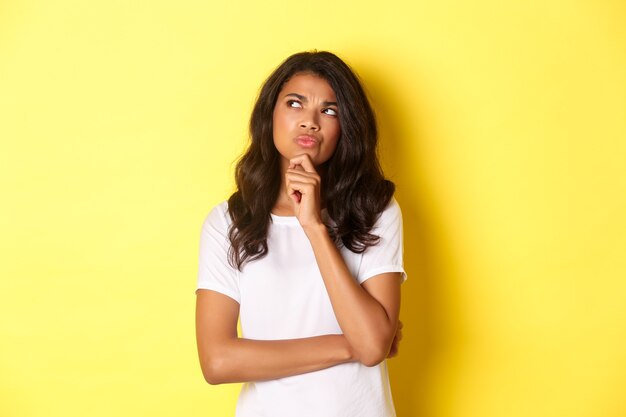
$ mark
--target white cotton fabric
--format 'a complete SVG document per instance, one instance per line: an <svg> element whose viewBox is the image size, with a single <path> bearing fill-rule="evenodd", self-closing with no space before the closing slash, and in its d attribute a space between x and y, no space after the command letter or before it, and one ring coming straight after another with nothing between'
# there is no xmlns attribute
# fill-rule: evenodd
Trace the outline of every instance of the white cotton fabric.
<svg viewBox="0 0 626 417"><path fill-rule="evenodd" d="M309 241L296 217L272 216L268 234L268 254L264 258L250 262L240 272L228 264L228 228L231 222L226 200L213 208L204 221L201 233L197 289L208 289L222 293L239 303L242 337L261 340L291 339L330 334L342 334L330 302ZM269 381L244 383L238 399L236 417L393 417L395 414L388 377L386 360L376 366L367 367L357 362L342 364L318 371ZM385 272L400 272L404 282L402 220L401 209L393 197L370 233L380 236L380 242L360 254L354 253L342 246L340 250L351 273L359 283ZM324 220L332 223L323 209Z"/></svg>

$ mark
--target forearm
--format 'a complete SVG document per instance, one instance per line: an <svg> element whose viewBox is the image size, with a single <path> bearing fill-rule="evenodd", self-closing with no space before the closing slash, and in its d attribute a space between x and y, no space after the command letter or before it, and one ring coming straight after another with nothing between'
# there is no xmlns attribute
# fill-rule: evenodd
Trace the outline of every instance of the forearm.
<svg viewBox="0 0 626 417"><path fill-rule="evenodd" d="M208 344L205 349L200 348L200 359L205 379L212 384L269 380L311 372L354 360L349 344L343 335L325 335L307 338L284 340L257 340L238 338L232 338L218 343Z"/></svg>
<svg viewBox="0 0 626 417"><path fill-rule="evenodd" d="M372 365L378 362L387 356L395 333L398 319L397 312L389 312L355 280L348 268L341 254L330 237L325 227L321 225L317 227L311 227L305 230L310 241L336 317L343 333L361 362Z"/></svg>

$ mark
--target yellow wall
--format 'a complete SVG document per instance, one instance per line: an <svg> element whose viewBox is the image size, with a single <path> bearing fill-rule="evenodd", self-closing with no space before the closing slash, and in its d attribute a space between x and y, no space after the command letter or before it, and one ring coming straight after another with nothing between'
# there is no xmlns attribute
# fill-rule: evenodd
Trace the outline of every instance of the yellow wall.
<svg viewBox="0 0 626 417"><path fill-rule="evenodd" d="M238 386L206 386L196 356L193 321L197 248L201 223L208 210L231 193L233 162L245 144L247 120L258 87L271 70L290 53L314 48L332 50L347 60L363 76L381 120L383 164L396 184L405 220L407 282L404 288L402 319L406 330L400 356L390 362L398 417L616 417L626 415L626 141L626 4L622 1L467 1L339 2L70 1L4 0L0 5L0 410L2 417L137 416L230 416L233 411Z"/></svg>

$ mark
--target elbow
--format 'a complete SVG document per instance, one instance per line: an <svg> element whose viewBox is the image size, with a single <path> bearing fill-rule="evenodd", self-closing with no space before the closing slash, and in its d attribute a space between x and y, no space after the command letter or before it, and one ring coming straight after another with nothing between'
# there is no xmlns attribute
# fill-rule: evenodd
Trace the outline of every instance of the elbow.
<svg viewBox="0 0 626 417"><path fill-rule="evenodd" d="M396 323L392 326L378 326L374 329L370 329L370 331L361 333L360 337L349 339L353 354L353 358L366 367L373 367L378 365L384 361L388 356L392 348L396 335Z"/></svg>
<svg viewBox="0 0 626 417"><path fill-rule="evenodd" d="M234 364L236 362L232 354L232 346L229 340L217 343L206 343L198 345L199 360L203 376L206 382L211 385L218 385L226 383L237 382L236 379L239 372Z"/></svg>
<svg viewBox="0 0 626 417"><path fill-rule="evenodd" d="M377 365L384 361L388 354L389 349L386 345L380 344L371 344L359 352L359 362L365 366L372 367Z"/></svg>
<svg viewBox="0 0 626 417"><path fill-rule="evenodd" d="M217 374L210 371L203 371L203 375L206 382L211 385L219 385L223 383L224 383Z"/></svg>
<svg viewBox="0 0 626 417"><path fill-rule="evenodd" d="M229 382L225 376L226 372L224 368L224 363L225 361L220 358L215 357L211 357L206 359L201 362L201 367L204 378L207 383L211 385L218 385Z"/></svg>
<svg viewBox="0 0 626 417"><path fill-rule="evenodd" d="M371 355L363 356L360 360L360 361L364 366L369 367L373 367L381 363L386 357L386 355L373 354L369 354Z"/></svg>

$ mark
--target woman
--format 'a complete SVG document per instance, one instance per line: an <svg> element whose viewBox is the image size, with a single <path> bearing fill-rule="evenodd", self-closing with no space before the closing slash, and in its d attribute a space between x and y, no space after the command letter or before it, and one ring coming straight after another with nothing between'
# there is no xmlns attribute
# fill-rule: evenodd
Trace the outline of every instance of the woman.
<svg viewBox="0 0 626 417"><path fill-rule="evenodd" d="M394 184L384 178L376 155L377 129L374 114L357 77L343 61L330 52L304 52L290 56L266 79L254 107L250 122L251 144L236 167L237 191L227 200L213 208L204 221L201 237L196 312L196 333L202 373L209 384L244 382L237 405L237 417L387 417L395 415L384 358L395 355L401 334L399 321L400 285L406 278L402 262L402 217L394 196ZM237 335L237 319L241 320L242 338Z"/></svg>

